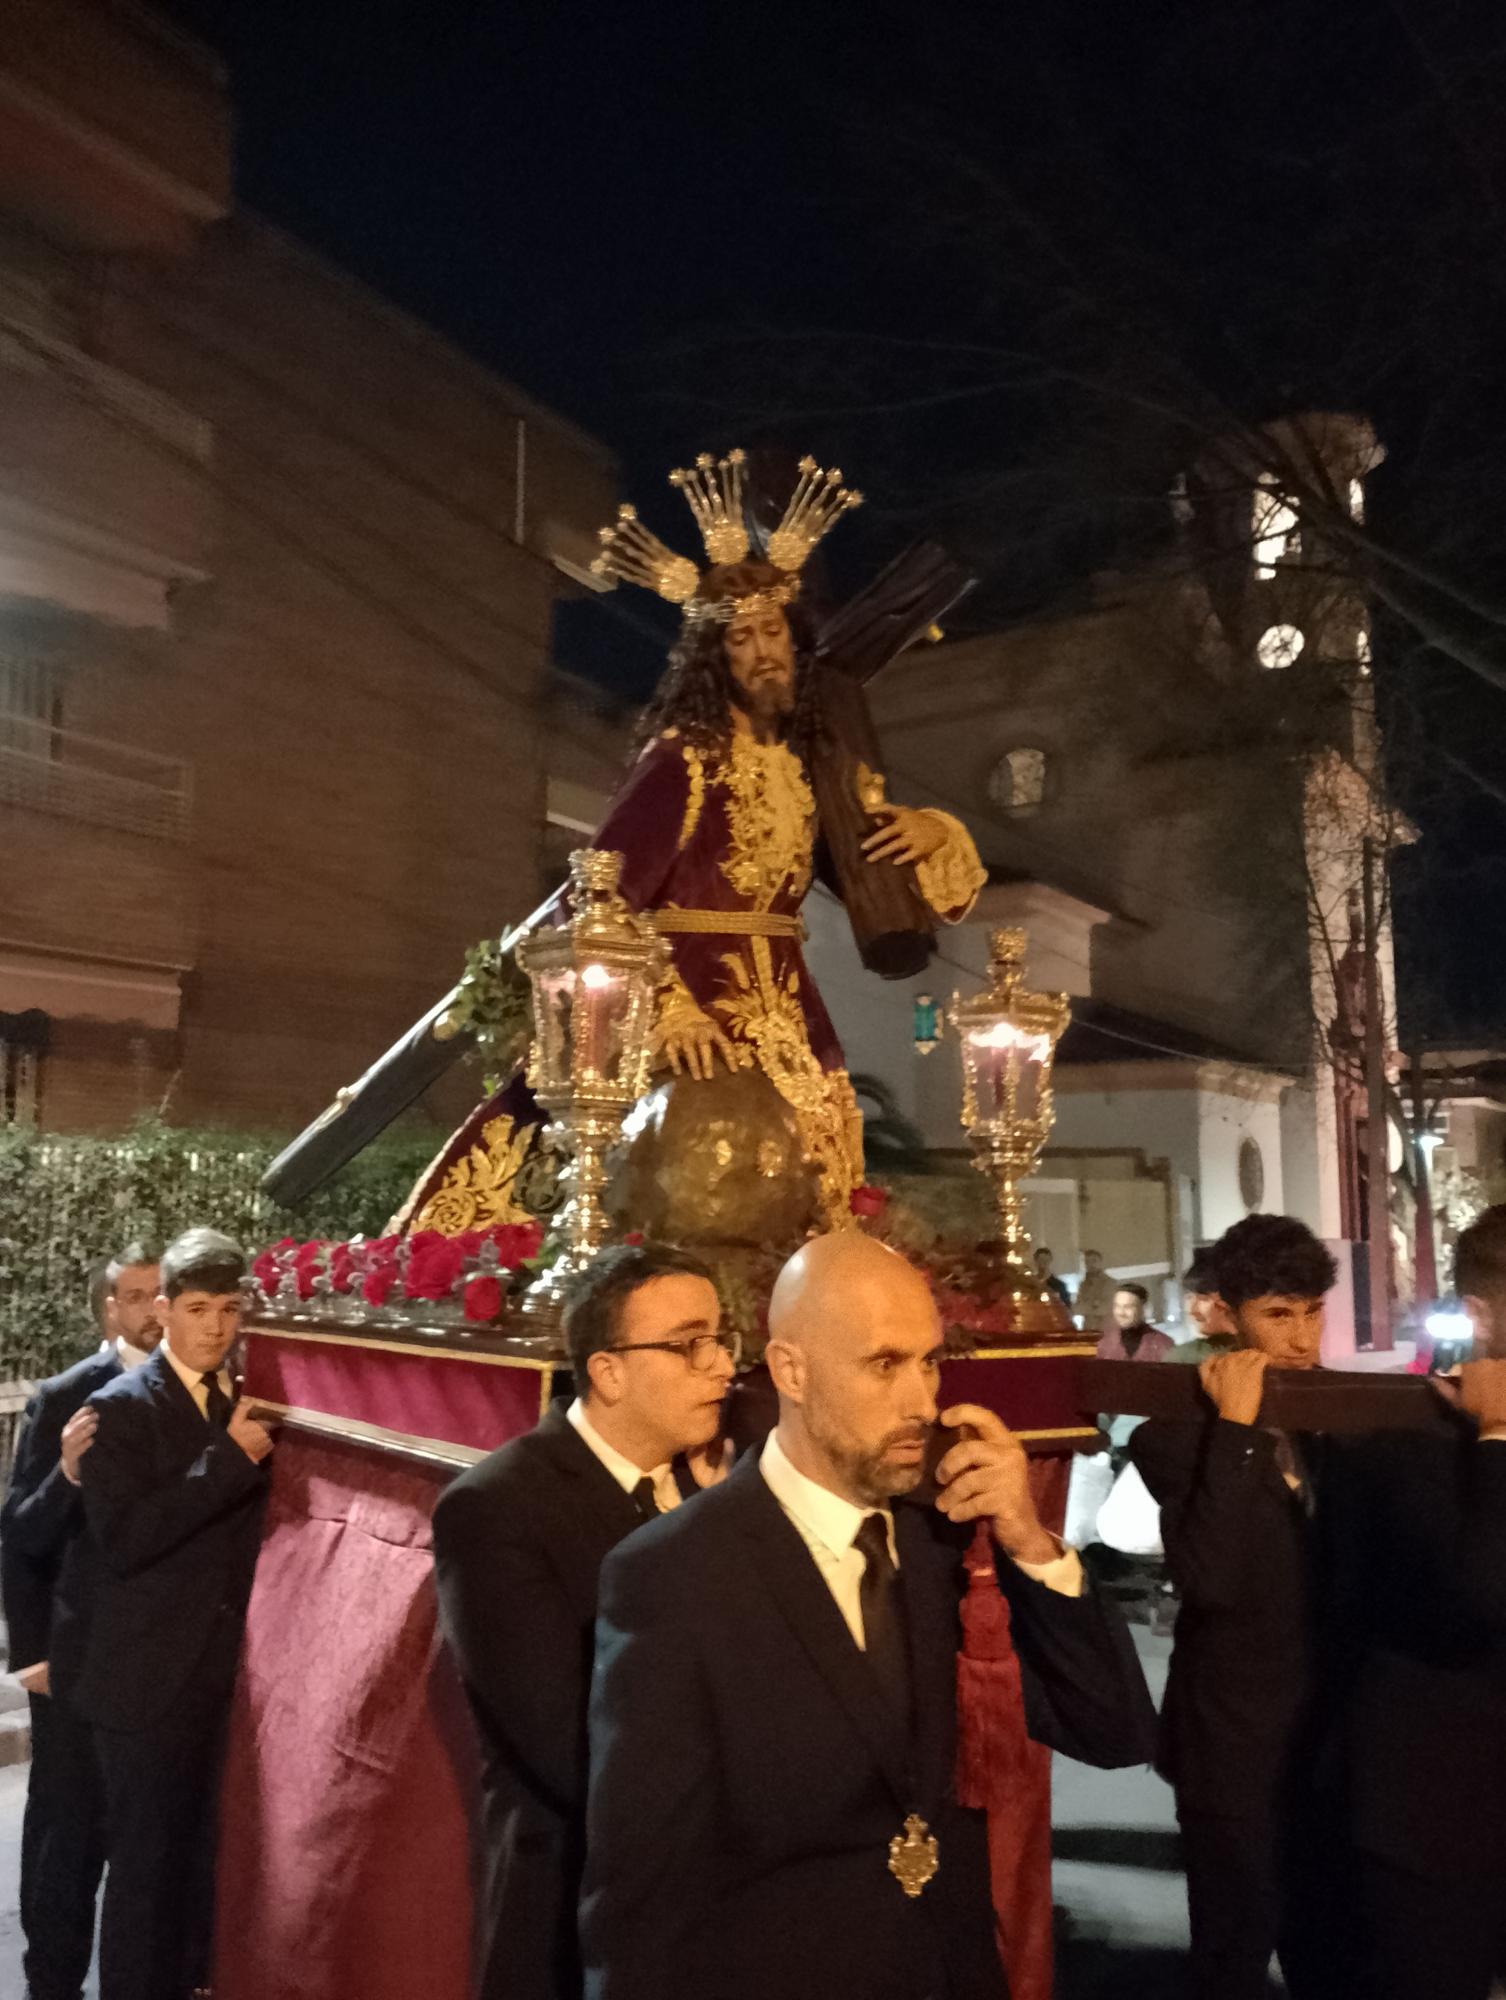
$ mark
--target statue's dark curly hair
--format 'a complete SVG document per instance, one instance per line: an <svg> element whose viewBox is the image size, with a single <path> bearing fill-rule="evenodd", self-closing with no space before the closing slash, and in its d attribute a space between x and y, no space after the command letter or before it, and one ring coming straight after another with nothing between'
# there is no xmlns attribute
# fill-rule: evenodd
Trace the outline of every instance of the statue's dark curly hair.
<svg viewBox="0 0 1506 2000"><path fill-rule="evenodd" d="M640 717L635 734L634 752L668 729L676 729L696 747L709 752L725 746L731 731L731 677L724 650L724 626L711 618L689 621L669 656L666 671ZM795 602L787 608L796 661L796 699L784 739L806 764L823 733L814 656L814 631L808 614ZM707 574L698 593L703 599L750 595L778 580L781 573L762 563L747 563Z"/></svg>

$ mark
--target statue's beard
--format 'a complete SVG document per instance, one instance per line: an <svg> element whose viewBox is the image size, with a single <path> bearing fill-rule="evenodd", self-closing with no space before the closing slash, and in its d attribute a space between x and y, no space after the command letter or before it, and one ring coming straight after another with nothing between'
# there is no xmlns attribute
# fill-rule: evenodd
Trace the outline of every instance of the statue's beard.
<svg viewBox="0 0 1506 2000"><path fill-rule="evenodd" d="M730 693L731 702L746 714L755 725L770 733L778 734L781 726L793 714L795 706L795 690L791 681L774 675L758 676L751 688L745 688L733 680Z"/></svg>

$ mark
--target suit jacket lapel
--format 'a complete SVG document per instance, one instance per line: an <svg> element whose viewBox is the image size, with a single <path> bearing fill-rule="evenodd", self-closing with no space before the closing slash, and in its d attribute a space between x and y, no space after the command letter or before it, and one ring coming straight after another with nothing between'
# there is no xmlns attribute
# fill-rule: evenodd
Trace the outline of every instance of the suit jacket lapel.
<svg viewBox="0 0 1506 2000"><path fill-rule="evenodd" d="M564 1520L562 1525L586 1560L568 1564L568 1575L579 1584L580 1603L586 1614L594 1614L599 1567L613 1548L642 1522L634 1502L570 1423L562 1404L554 1402L544 1414L533 1435L558 1483Z"/></svg>
<svg viewBox="0 0 1506 2000"><path fill-rule="evenodd" d="M207 1429L204 1417L188 1388L166 1356L164 1340L139 1371L141 1379L182 1431L196 1436Z"/></svg>
<svg viewBox="0 0 1506 2000"><path fill-rule="evenodd" d="M754 1547L756 1564L772 1600L843 1707L904 1812L914 1807L906 1744L875 1679L806 1543L762 1478L756 1456L749 1455L732 1475L744 1492L744 1524Z"/></svg>

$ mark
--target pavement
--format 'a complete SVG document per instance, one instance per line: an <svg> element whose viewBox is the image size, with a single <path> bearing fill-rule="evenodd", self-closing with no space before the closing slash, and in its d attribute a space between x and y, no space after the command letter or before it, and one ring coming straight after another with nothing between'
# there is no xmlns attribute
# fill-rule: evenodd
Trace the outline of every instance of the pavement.
<svg viewBox="0 0 1506 2000"><path fill-rule="evenodd" d="M1058 1930L1058 2000L1175 2000L1182 1990L1187 1939L1185 1894L1171 1790L1148 1768L1104 1773L1058 1756L1053 1773L1053 1894ZM1159 1707L1171 1649L1171 1637L1137 1622L1131 1628L1151 1689Z"/></svg>

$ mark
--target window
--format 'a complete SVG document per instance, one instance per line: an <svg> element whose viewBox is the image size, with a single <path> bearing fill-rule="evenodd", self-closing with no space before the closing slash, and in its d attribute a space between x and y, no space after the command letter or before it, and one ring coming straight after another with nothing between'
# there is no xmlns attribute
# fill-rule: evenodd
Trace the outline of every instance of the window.
<svg viewBox="0 0 1506 2000"><path fill-rule="evenodd" d="M61 724L61 697L55 673L50 666L0 651L0 744L37 754L47 755L48 732Z"/></svg>
<svg viewBox="0 0 1506 2000"><path fill-rule="evenodd" d="M1047 771L1046 753L1041 748L1020 746L1005 753L993 768L987 783L990 801L1000 809L1016 816L1027 816L1039 810L1045 798Z"/></svg>
<svg viewBox="0 0 1506 2000"><path fill-rule="evenodd" d="M1365 519L1365 491L1363 479L1353 476L1348 483L1348 502L1351 518L1357 523L1363 524Z"/></svg>
<svg viewBox="0 0 1506 2000"><path fill-rule="evenodd" d="M1298 515L1289 501L1282 495L1269 475L1263 475L1255 490L1252 507L1252 542L1257 577L1272 578L1280 561L1300 555L1300 527Z"/></svg>
<svg viewBox="0 0 1506 2000"><path fill-rule="evenodd" d="M37 1009L17 1014L0 1013L0 1128L11 1126L31 1127L37 1124L41 1060L47 1041L47 1017Z"/></svg>
<svg viewBox="0 0 1506 2000"><path fill-rule="evenodd" d="M1291 666L1301 654L1305 645L1305 636L1299 628L1289 624L1276 624L1266 629L1257 642L1256 652L1260 665L1266 669L1279 669Z"/></svg>

